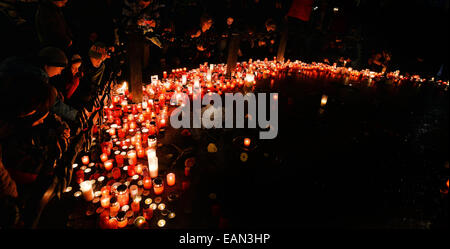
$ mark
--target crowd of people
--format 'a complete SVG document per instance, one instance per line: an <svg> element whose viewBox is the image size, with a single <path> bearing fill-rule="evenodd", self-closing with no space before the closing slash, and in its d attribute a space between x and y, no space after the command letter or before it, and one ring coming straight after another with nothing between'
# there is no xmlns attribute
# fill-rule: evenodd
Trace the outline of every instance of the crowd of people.
<svg viewBox="0 0 450 249"><path fill-rule="evenodd" d="M238 60L273 58L277 54L281 38L286 33L288 38L284 57L308 62L315 61L383 72L399 69L390 61L397 56L389 46L369 46L367 40L370 36L365 33L363 8L368 8L368 1L292 0L98 0L0 0L1 27L5 34L2 38L0 73L0 195L2 210L8 210L1 215L1 227L16 226L33 227L36 223L42 196L53 185L53 193L60 193L70 180L70 161L75 157L80 138L91 128L98 110L102 107L101 97L112 78L127 79L127 45L131 34L137 34L144 44L143 61L144 73L157 73L175 68L197 66L203 62L216 63L225 63L228 55L228 47L233 36L239 39ZM408 68L413 73L435 75L435 70L424 56L419 55ZM438 61L441 71L444 66Z"/></svg>

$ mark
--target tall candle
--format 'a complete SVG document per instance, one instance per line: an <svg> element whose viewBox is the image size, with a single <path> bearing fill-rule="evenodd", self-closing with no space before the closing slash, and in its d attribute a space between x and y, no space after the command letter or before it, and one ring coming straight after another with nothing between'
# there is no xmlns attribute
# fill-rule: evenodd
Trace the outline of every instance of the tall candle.
<svg viewBox="0 0 450 249"><path fill-rule="evenodd" d="M168 173L166 179L167 177L167 184L168 186L172 186L175 185L175 174L173 173Z"/></svg>
<svg viewBox="0 0 450 249"><path fill-rule="evenodd" d="M156 156L154 157L149 158L148 164L149 168L150 177L153 178L157 177L158 175L158 159Z"/></svg>
<svg viewBox="0 0 450 249"><path fill-rule="evenodd" d="M83 193L83 195L86 201L92 201L94 198L94 194L93 190L92 183L91 181L82 181L84 182L80 183L80 188Z"/></svg>
<svg viewBox="0 0 450 249"><path fill-rule="evenodd" d="M152 135L148 137L148 144L149 148L156 148L157 146L157 139L155 135Z"/></svg>

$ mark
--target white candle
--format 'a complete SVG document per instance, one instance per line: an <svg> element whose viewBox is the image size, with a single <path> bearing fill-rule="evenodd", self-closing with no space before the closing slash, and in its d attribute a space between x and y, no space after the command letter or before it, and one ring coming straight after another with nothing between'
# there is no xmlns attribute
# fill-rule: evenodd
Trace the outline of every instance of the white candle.
<svg viewBox="0 0 450 249"><path fill-rule="evenodd" d="M84 197L86 201L92 201L94 198L94 194L92 186L92 182L90 181L84 181L80 183L80 188L83 193Z"/></svg>
<svg viewBox="0 0 450 249"><path fill-rule="evenodd" d="M150 158L149 159L148 163L149 167L150 177L152 178L156 178L158 175L158 158L155 156Z"/></svg>

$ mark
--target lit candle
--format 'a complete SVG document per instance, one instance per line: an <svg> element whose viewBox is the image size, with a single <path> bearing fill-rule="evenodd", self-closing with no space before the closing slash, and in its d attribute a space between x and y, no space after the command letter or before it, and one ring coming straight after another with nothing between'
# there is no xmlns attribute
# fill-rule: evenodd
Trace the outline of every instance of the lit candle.
<svg viewBox="0 0 450 249"><path fill-rule="evenodd" d="M142 228L146 222L145 217L141 216L140 216L136 217L136 218L133 223L137 228Z"/></svg>
<svg viewBox="0 0 450 249"><path fill-rule="evenodd" d="M115 128L111 128L109 129L109 133L111 136L115 135L116 131Z"/></svg>
<svg viewBox="0 0 450 249"><path fill-rule="evenodd" d="M149 206L147 206L143 211L143 215L146 220L150 220L153 216L153 209Z"/></svg>
<svg viewBox="0 0 450 249"><path fill-rule="evenodd" d="M137 152L138 158L144 158L145 156L145 152L143 148L141 147L139 148L137 148Z"/></svg>
<svg viewBox="0 0 450 249"><path fill-rule="evenodd" d="M127 154L128 158L128 163L131 165L136 165L137 161L136 155L136 151L134 150L130 150L130 152L129 150Z"/></svg>
<svg viewBox="0 0 450 249"><path fill-rule="evenodd" d="M328 96L326 95L322 95L321 104L322 107L324 107L327 103Z"/></svg>
<svg viewBox="0 0 450 249"><path fill-rule="evenodd" d="M129 201L129 194L127 186L125 184L121 184L123 185L118 186L116 190L116 196L117 200L121 207L122 206L127 205Z"/></svg>
<svg viewBox="0 0 450 249"><path fill-rule="evenodd" d="M111 217L115 217L119 211L120 210L120 206L119 202L118 202L116 197L112 197L110 200L110 215Z"/></svg>
<svg viewBox="0 0 450 249"><path fill-rule="evenodd" d="M107 155L104 153L103 152L100 156L101 161L104 162L108 160L108 155Z"/></svg>
<svg viewBox="0 0 450 249"><path fill-rule="evenodd" d="M139 175L141 175L143 172L143 165L141 164L137 164L135 168L135 173Z"/></svg>
<svg viewBox="0 0 450 249"><path fill-rule="evenodd" d="M117 229L118 227L118 222L116 218L114 216L116 215L110 217L113 217L109 219L109 223L108 225L109 229Z"/></svg>
<svg viewBox="0 0 450 249"><path fill-rule="evenodd" d="M102 196L109 196L110 194L111 187L107 185L108 186L103 186L101 189Z"/></svg>
<svg viewBox="0 0 450 249"><path fill-rule="evenodd" d="M128 220L126 216L126 212L120 211L117 216L118 226L119 228L123 228L127 226L128 222Z"/></svg>
<svg viewBox="0 0 450 249"><path fill-rule="evenodd" d="M143 183L144 189L150 189L152 186L152 181L150 177L146 176L145 176L143 180Z"/></svg>
<svg viewBox="0 0 450 249"><path fill-rule="evenodd" d="M154 192L157 196L158 195L162 194L164 190L164 186L163 181L161 178L155 178L153 184Z"/></svg>
<svg viewBox="0 0 450 249"><path fill-rule="evenodd" d="M87 156L83 156L82 159L81 158L83 164L85 165L89 164L89 156L85 155Z"/></svg>
<svg viewBox="0 0 450 249"><path fill-rule="evenodd" d="M130 197L133 199L135 199L138 194L139 190L138 186L136 185L131 185L129 189L130 191Z"/></svg>
<svg viewBox="0 0 450 249"><path fill-rule="evenodd" d="M110 171L112 169L113 165L113 160L108 160L104 162L104 164L105 170Z"/></svg>
<svg viewBox="0 0 450 249"><path fill-rule="evenodd" d="M157 139L155 135L152 135L148 137L148 144L149 148L156 148L157 146Z"/></svg>
<svg viewBox="0 0 450 249"><path fill-rule="evenodd" d="M157 177L158 175L158 159L155 155L154 157L149 158L148 162L150 177L153 178Z"/></svg>
<svg viewBox="0 0 450 249"><path fill-rule="evenodd" d="M166 179L167 177L167 184L168 186L172 186L175 185L175 174L173 173L168 173Z"/></svg>
<svg viewBox="0 0 450 249"><path fill-rule="evenodd" d="M251 142L250 138L245 138L244 141L244 145L247 147L249 147Z"/></svg>
<svg viewBox="0 0 450 249"><path fill-rule="evenodd" d="M83 195L86 201L92 201L94 198L94 194L93 190L92 183L91 181L82 181L84 182L80 183L80 188L83 193Z"/></svg>
<svg viewBox="0 0 450 249"><path fill-rule="evenodd" d="M159 220L157 224L158 224L158 226L162 228L163 227L165 226L166 222L164 219L160 219L162 220Z"/></svg>
<svg viewBox="0 0 450 249"><path fill-rule="evenodd" d="M109 208L110 204L110 197L109 195L107 196L102 196L101 199L101 206L104 208Z"/></svg>
<svg viewBox="0 0 450 249"><path fill-rule="evenodd" d="M140 204L141 198L140 196L136 196L138 197L134 198L133 202L131 204L131 210L136 213L139 212L140 208Z"/></svg>

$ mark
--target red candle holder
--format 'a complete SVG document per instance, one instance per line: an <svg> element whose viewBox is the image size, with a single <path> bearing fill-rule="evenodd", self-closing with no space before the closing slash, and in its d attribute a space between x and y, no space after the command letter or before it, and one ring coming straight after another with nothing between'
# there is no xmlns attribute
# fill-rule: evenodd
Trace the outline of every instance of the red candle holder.
<svg viewBox="0 0 450 249"><path fill-rule="evenodd" d="M166 177L167 185L170 186L174 186L175 184L175 174L173 173L169 173L169 175L168 173Z"/></svg>
<svg viewBox="0 0 450 249"><path fill-rule="evenodd" d="M158 177L154 179L153 183L153 187L155 195L161 195L163 193L164 189L164 184L162 179Z"/></svg>
<svg viewBox="0 0 450 249"><path fill-rule="evenodd" d="M117 198L117 202L122 206L128 205L129 201L129 194L128 187L124 184L118 186L115 192L116 195L114 196Z"/></svg>
<svg viewBox="0 0 450 249"><path fill-rule="evenodd" d="M148 189L147 190L151 188L152 186L152 181L150 177L149 176L145 176L143 179L143 183L144 189Z"/></svg>

